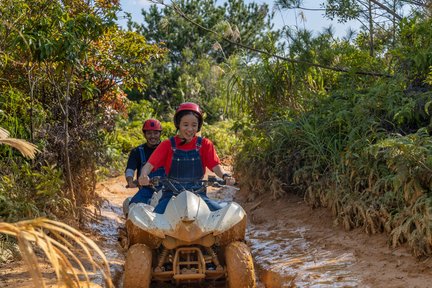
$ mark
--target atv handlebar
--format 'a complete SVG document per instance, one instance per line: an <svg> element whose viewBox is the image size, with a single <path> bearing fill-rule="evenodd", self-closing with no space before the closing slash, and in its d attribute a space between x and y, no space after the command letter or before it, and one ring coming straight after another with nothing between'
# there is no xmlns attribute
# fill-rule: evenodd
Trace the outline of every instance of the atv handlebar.
<svg viewBox="0 0 432 288"><path fill-rule="evenodd" d="M215 176L213 176L209 175L207 180L200 180L194 181L192 182L200 183L207 187L210 186L216 187L220 187L226 185L226 181ZM152 184L148 186L158 186L160 182L161 184L176 182L176 180L165 177L157 176L150 179L150 184Z"/></svg>
<svg viewBox="0 0 432 288"><path fill-rule="evenodd" d="M215 176L209 175L207 180L198 180L193 182L195 182L204 184L204 186L209 187L207 186L218 187L222 187L226 185L226 181L222 179ZM150 179L150 185L146 185L145 187L149 187L154 188L155 186L159 186L159 183L171 183L171 181L176 181L167 177L165 177L157 176ZM129 187L129 185L126 185L126 188L140 188L145 186L139 185L139 184L138 180L134 180L133 183L137 186L135 187Z"/></svg>

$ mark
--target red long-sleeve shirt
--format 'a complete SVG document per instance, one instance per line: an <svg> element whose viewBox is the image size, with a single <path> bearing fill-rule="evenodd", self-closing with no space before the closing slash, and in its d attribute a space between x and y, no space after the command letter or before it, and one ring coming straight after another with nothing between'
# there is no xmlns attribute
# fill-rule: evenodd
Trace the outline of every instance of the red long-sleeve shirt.
<svg viewBox="0 0 432 288"><path fill-rule="evenodd" d="M170 140L168 139L161 142L148 160L148 162L153 166L153 170L163 166L167 175L169 174L171 166L173 155L173 151ZM199 152L204 172L206 167L212 171L212 170L216 165L220 164L220 160L217 154L214 146L212 142L208 138L203 138ZM176 149L187 151L192 150L196 148L197 136L194 137L190 142L183 145L179 145L182 141L181 137L175 136Z"/></svg>

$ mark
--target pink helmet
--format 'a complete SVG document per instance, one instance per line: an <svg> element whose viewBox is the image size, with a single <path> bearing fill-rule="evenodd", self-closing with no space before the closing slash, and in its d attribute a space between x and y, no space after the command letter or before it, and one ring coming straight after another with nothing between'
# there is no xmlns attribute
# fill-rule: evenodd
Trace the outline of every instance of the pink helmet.
<svg viewBox="0 0 432 288"><path fill-rule="evenodd" d="M191 102L185 102L181 104L180 104L175 113L174 118L174 123L176 128L179 129L180 120L182 116L186 114L188 112L192 112L197 116L198 120L198 130L199 132L201 128L203 123L203 117L202 112L198 104Z"/></svg>
<svg viewBox="0 0 432 288"><path fill-rule="evenodd" d="M162 131L162 127L161 122L155 119L149 119L145 121L144 121L142 129L143 132L148 131Z"/></svg>

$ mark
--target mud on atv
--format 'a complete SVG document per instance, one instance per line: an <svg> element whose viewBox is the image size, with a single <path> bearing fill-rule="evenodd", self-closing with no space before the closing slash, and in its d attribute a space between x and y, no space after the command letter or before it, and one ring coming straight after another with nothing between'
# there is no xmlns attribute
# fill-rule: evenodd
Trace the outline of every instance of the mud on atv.
<svg viewBox="0 0 432 288"><path fill-rule="evenodd" d="M246 226L246 214L242 207L236 203L232 202L220 209L212 212L201 198L189 190L182 191L174 191L176 195L171 198L163 214L154 213L153 209L162 192L154 194L152 204L136 203L130 205L125 201L127 215L126 226L128 238L128 250L125 263L124 282L124 288L148 288L152 282L168 282L178 285L185 283L201 283L226 281L227 286L231 288L248 287L255 287L255 276L252 256L248 247L244 242ZM205 186L222 181L215 178L201 181ZM162 184L172 186L167 178L161 178Z"/></svg>

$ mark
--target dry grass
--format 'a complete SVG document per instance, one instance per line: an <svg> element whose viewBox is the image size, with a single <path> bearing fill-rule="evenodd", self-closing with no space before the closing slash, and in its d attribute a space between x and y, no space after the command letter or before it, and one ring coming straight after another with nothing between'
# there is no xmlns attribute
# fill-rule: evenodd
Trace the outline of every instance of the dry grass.
<svg viewBox="0 0 432 288"><path fill-rule="evenodd" d="M21 152L23 156L32 159L34 158L36 153L39 152L39 151L35 145L26 141L21 139L11 138L9 136L9 132L3 128L1 126L0 128L0 144L5 144L7 145L15 148Z"/></svg>
<svg viewBox="0 0 432 288"><path fill-rule="evenodd" d="M75 229L63 223L43 218L36 219L14 223L0 223L0 233L11 235L17 238L19 248L23 258L28 267L35 287L46 287L39 265L38 257L35 252L35 246L44 252L56 274L59 286L63 285L67 287L83 287L83 283L89 288L91 284L88 269L93 273L101 273L105 283L105 287L113 287L110 274L108 262L100 248L90 239ZM79 279L84 277L84 283Z"/></svg>

